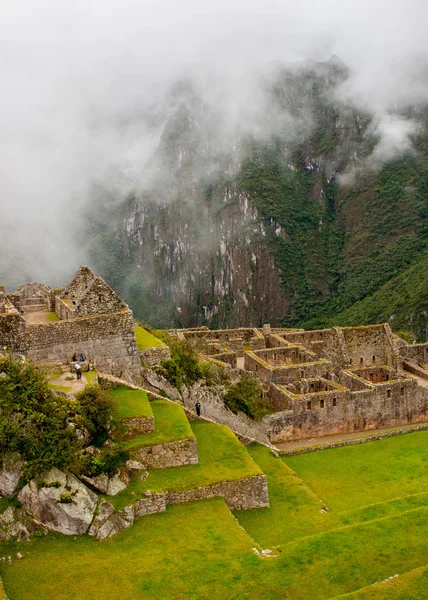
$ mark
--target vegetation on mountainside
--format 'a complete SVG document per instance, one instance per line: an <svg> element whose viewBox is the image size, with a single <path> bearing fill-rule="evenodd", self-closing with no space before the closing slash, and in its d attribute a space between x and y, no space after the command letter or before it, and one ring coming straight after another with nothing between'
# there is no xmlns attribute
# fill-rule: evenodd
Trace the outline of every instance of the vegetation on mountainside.
<svg viewBox="0 0 428 600"><path fill-rule="evenodd" d="M165 513L147 516L113 539L101 544L88 536L70 537L53 534L33 541L30 554L27 544L2 543L2 553L14 555L18 548L25 558L3 567L2 576L10 600L33 600L41 598L92 600L97 597L107 597L111 600L129 600L139 598L170 598L172 589L177 598L222 598L306 600L322 600L349 594L351 599L369 598L374 600L424 598L427 590L426 543L428 516L427 493L408 495L421 475L423 451L426 447L428 432L417 433L352 447L325 451L292 458L299 461L305 457L308 480L300 480L303 474L297 466L297 475L280 459L274 458L267 448L250 447L251 455L267 473L271 508L235 512L233 519L223 500L215 499L168 507ZM336 472L347 473L349 484L336 507L330 506L329 488L334 489ZM328 495L320 501L307 486L322 480ZM278 547L276 558L259 558L253 550L265 549ZM387 583L378 583L396 574L400 575ZM330 508L329 512L319 512L325 503ZM406 454L405 465L399 460L402 452ZM414 466L419 474L412 481ZM368 447L373 458L367 460ZM334 466L333 472L328 471L331 461ZM65 571L63 556L68 556ZM203 430L198 441L206 437ZM383 482L376 485L379 474Z"/></svg>
<svg viewBox="0 0 428 600"><path fill-rule="evenodd" d="M110 394L98 387L87 387L73 399L55 395L50 388L44 375L30 362L15 362L8 356L0 359L0 454L7 452L18 452L26 462L24 475L27 480L52 467L67 468L77 473L86 467L87 459L76 454L83 445L75 431L86 432L90 439L86 443L101 443L106 438L109 425L111 421L112 401Z"/></svg>
<svg viewBox="0 0 428 600"><path fill-rule="evenodd" d="M174 340L170 345L171 353L171 358L162 361L160 371L168 380L171 384L180 391L184 385L191 385L202 378L202 372L199 364L200 360L195 345L187 340L183 341Z"/></svg>
<svg viewBox="0 0 428 600"><path fill-rule="evenodd" d="M216 177L211 168L219 162L207 153L208 169L194 169L191 179L164 146L161 159L176 168L179 175L160 209L157 190L140 198L131 195L119 208L112 204L108 211L97 210L98 224L91 226L89 251L98 270L123 295L139 317L149 319L157 327L207 324L213 327L226 326L236 317L237 294L246 294L251 286L253 263L246 262L246 272L232 264L217 265L225 258L219 246L228 228L230 208L246 195L257 208L267 234L258 241L250 230L244 232L231 222L236 238L230 237L230 245L244 251L248 250L248 243L267 242L280 274L284 294L288 302L287 314L274 316L285 326L320 327L343 321L342 312L347 323L354 325L395 315L392 325L408 330L420 340L425 340L427 328L426 303L408 281L407 288L414 301L411 313L398 302L391 313L378 306L380 292L388 283L392 289L396 280L421 261L428 248L428 115L426 108L408 109L406 116L421 122L420 132L412 139L414 151L397 154L388 161L380 162L373 153L380 139L374 134L373 117L337 100L336 89L349 76L346 66L329 61L289 70L278 68L267 87L266 118L276 123L275 136L238 140L235 155L223 156ZM173 115L168 125L169 136L184 149L186 168L202 159L194 138L195 133ZM162 242L153 254L142 244L156 244L151 228L155 228ZM206 260L201 268L194 255L206 251ZM236 290L229 275L234 273L234 279L248 282ZM210 140L201 123L197 140ZM241 307L238 321L242 324L246 311ZM209 170L210 179L194 175ZM198 115L189 113L189 122L197 122ZM239 163L238 171L232 173L229 165ZM265 309L260 308L260 319L265 319ZM184 306L177 307L177 295Z"/></svg>

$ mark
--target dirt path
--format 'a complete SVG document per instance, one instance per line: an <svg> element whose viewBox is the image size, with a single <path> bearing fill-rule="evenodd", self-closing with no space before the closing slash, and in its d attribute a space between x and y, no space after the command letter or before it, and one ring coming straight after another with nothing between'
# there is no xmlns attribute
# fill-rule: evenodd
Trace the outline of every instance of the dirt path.
<svg viewBox="0 0 428 600"><path fill-rule="evenodd" d="M410 429L422 423L415 423L407 426L400 426L383 428L332 435L326 436L309 438L296 441L277 443L275 445L278 449L285 450L292 450L305 447L325 444L329 444L340 441L360 438L369 437L375 435L392 431Z"/></svg>

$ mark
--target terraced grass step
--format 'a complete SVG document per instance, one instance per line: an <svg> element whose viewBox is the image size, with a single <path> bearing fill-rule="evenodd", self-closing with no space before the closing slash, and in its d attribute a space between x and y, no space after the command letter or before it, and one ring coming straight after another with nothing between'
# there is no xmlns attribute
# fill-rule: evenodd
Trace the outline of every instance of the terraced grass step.
<svg viewBox="0 0 428 600"><path fill-rule="evenodd" d="M245 448L227 426L210 423L193 421L191 425L192 435L196 436L199 458L199 464L165 469L155 469L150 471L148 476L145 480L141 480L136 477L125 490L109 500L118 510L133 503L139 498L143 497L145 492L161 493L165 492L178 493L223 483L242 480L257 476L263 478L263 472L250 456ZM157 417L155 411L155 422Z"/></svg>
<svg viewBox="0 0 428 600"><path fill-rule="evenodd" d="M329 600L422 600L428 597L428 566L424 566L404 573L393 574L384 581L365 587L351 593L338 596Z"/></svg>
<svg viewBox="0 0 428 600"><path fill-rule="evenodd" d="M112 436L118 448L129 452L132 457L141 461L150 468L165 468L186 465L192 465L198 463L198 455L196 439L181 405L165 400L153 400L150 405L154 418L154 430L147 433L134 430L130 433L127 427L118 427ZM134 390L141 395L145 393L141 391Z"/></svg>
<svg viewBox="0 0 428 600"><path fill-rule="evenodd" d="M155 425L153 412L147 395L144 391L123 386L115 386L109 389L116 403L113 416L115 422L124 424L126 428L121 430L125 437L134 437L141 434L155 431Z"/></svg>

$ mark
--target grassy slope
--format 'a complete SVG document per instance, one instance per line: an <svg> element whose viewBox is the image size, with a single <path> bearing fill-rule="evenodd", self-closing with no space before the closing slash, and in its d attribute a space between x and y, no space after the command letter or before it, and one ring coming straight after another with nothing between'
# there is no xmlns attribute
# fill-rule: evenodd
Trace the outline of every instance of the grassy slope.
<svg viewBox="0 0 428 600"><path fill-rule="evenodd" d="M153 413L146 392L125 387L126 386L114 386L110 390L116 402L116 406L114 412L114 419L118 420L129 417L152 417Z"/></svg>
<svg viewBox="0 0 428 600"><path fill-rule="evenodd" d="M117 600L200 598L291 600L324 600L352 592L399 573L409 572L427 563L428 506L413 508L409 504L395 505L396 512L380 518L377 513L370 514L372 507L359 508L363 499L368 506L380 493L373 481L383 476L383 499L395 503L392 499L409 491L414 469L415 478L424 476L420 471L422 456L417 450L426 447L426 436L420 432L394 439L395 449L390 448L387 440L352 448L337 449L292 458L296 460L308 459L306 470L312 483L332 486L337 475L341 481L346 471L350 483L340 496L337 508L323 516L311 493L297 483L291 471L286 468L282 459L275 459L266 449L252 448L251 453L268 472L272 505L271 520L264 523L258 518L259 514L270 514L265 509L239 513L247 518L245 525L250 533L271 541L276 528L281 551L278 558L263 560L252 554L252 541L232 518L220 499L169 507L166 513L146 517L118 536L100 543L86 537L70 538L52 535L31 544L4 544L2 554L24 553L24 560L0 565L9 600L33 600L41 598L92 600L98 598ZM356 598L426 598L427 585L425 573L416 571L403 577L400 595L364 595L383 589L379 586L360 591ZM331 526L338 518L336 529L322 531L329 518ZM372 460L366 461L365 448L372 445ZM287 534L287 524L297 535L299 526L302 538ZM356 523L346 526L341 520L345 515ZM200 441L207 437L203 424L195 423L201 426ZM385 473L390 475L394 485L388 486ZM295 489L282 494L281 490L288 485ZM407 468L399 461L402 453L407 454L404 462ZM352 458L342 450L354 450ZM405 596L405 589L416 593ZM407 453L409 442L412 450Z"/></svg>
<svg viewBox="0 0 428 600"><path fill-rule="evenodd" d="M137 345L139 350L143 350L147 348L152 347L165 346L165 344L151 333L141 326L137 326L134 328L137 341Z"/></svg>
<svg viewBox="0 0 428 600"><path fill-rule="evenodd" d="M154 492L169 490L181 491L223 481L229 481L263 473L227 426L201 422L192 422L192 428L197 440L199 459L199 464L168 468L151 470L148 478L142 481L137 478L132 481L128 488L113 498L109 499L116 507L120 508L134 502L137 497L141 497L145 491L150 490Z"/></svg>
<svg viewBox="0 0 428 600"><path fill-rule="evenodd" d="M330 509L341 511L354 509L374 503L387 501L407 495L426 492L428 483L428 458L427 453L428 431L420 432L391 438L378 442L369 442L360 446L351 446L309 454L285 458L286 463L299 475Z"/></svg>

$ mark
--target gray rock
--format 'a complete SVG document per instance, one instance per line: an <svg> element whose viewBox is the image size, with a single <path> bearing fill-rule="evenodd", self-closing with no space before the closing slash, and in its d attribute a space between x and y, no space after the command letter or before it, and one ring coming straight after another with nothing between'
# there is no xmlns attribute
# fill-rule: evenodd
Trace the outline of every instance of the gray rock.
<svg viewBox="0 0 428 600"><path fill-rule="evenodd" d="M154 370L142 367L141 370L141 374L143 379L143 383L146 382L153 388L159 392L162 391L166 392L170 398L176 401L181 402L181 397L180 392L169 383L168 380L159 373L156 373Z"/></svg>
<svg viewBox="0 0 428 600"><path fill-rule="evenodd" d="M81 476L80 478L87 483L97 490L108 495L113 496L115 495L127 487L127 485L120 477L118 473L113 476L113 477L103 474L91 478L86 476Z"/></svg>
<svg viewBox="0 0 428 600"><path fill-rule="evenodd" d="M94 518L91 526L88 533L90 536L97 537L98 532L101 526L110 518L114 511L114 506L110 503L104 500L101 500L98 509L98 514Z"/></svg>
<svg viewBox="0 0 428 600"><path fill-rule="evenodd" d="M21 490L18 499L27 512L34 517L49 529L68 535L84 534L91 524L97 501L97 496L82 483L73 476L53 468L41 476L37 481L33 480Z"/></svg>
<svg viewBox="0 0 428 600"><path fill-rule="evenodd" d="M128 528L134 523L134 510L132 506L125 508L122 510L112 514L97 530L96 537L98 540L102 540L111 537Z"/></svg>
<svg viewBox="0 0 428 600"><path fill-rule="evenodd" d="M131 470L143 470L146 468L144 464L139 461L135 460L127 460L125 464L126 469Z"/></svg>
<svg viewBox="0 0 428 600"><path fill-rule="evenodd" d="M2 470L0 473L0 494L5 497L9 498L15 495L19 487L19 483L23 473L24 462L18 453L8 453L4 455L2 463Z"/></svg>

